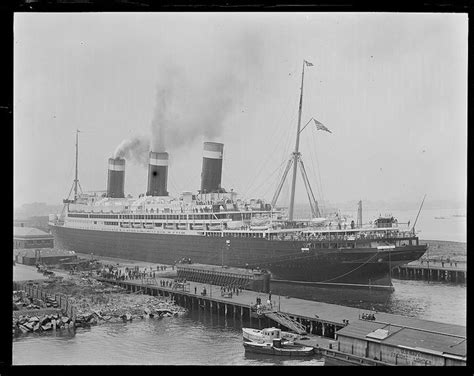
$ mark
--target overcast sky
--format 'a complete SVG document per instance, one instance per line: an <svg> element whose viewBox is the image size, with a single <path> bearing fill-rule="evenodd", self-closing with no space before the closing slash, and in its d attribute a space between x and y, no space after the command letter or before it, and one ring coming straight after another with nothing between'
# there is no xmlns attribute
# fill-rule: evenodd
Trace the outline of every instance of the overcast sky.
<svg viewBox="0 0 474 376"><path fill-rule="evenodd" d="M337 202L352 200L400 200L420 202L425 192L428 200L463 200L466 196L467 172L467 48L468 20L466 14L291 13L16 13L14 24L14 206L32 202L58 204L67 196L74 178L75 130L79 128L79 180L84 191L106 189L108 159L123 140L136 138L149 142L151 148L169 152L170 160L168 190L174 195L186 190L196 191L200 186L203 141L224 142L223 188L232 188L246 197L272 197L286 162L294 149L303 58L315 64L305 68L302 126L314 117L333 132L327 133L310 124L301 133L300 151L317 198ZM125 191L135 196L146 191L147 171L139 162L129 158L126 163ZM307 201L303 183L298 174L297 202ZM281 197L289 197L286 187Z"/></svg>

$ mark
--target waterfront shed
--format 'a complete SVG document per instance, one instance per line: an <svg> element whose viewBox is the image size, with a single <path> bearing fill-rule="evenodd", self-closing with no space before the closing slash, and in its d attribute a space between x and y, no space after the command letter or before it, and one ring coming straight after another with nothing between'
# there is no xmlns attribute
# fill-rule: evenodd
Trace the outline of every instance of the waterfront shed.
<svg viewBox="0 0 474 376"><path fill-rule="evenodd" d="M57 249L46 248L38 249L30 249L27 248L23 249L13 249L15 262L22 264L29 265L35 265L36 263L40 263L48 265L60 264L77 260L77 255L72 251Z"/></svg>
<svg viewBox="0 0 474 376"><path fill-rule="evenodd" d="M379 322L362 320L358 320L337 331L338 347L340 351L397 365L430 365L434 366L453 365L466 365L466 336L436 331L402 326Z"/></svg>
<svg viewBox="0 0 474 376"><path fill-rule="evenodd" d="M54 248L54 239L53 235L47 233L36 228L27 227L19 226L14 226L13 243L13 249L38 248Z"/></svg>

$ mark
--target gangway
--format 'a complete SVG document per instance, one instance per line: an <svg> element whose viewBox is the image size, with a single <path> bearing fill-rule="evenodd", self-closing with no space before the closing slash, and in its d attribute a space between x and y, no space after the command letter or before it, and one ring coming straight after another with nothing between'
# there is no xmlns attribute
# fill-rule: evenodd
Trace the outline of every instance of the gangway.
<svg viewBox="0 0 474 376"><path fill-rule="evenodd" d="M262 314L274 321L301 335L307 333L304 325L292 318L288 315L280 311L263 311Z"/></svg>

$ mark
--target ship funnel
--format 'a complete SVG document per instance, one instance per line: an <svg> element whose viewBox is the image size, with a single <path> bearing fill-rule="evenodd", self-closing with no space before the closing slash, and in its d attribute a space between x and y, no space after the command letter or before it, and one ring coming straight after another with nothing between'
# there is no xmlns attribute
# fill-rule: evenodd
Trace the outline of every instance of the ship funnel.
<svg viewBox="0 0 474 376"><path fill-rule="evenodd" d="M168 196L167 187L168 161L168 152L150 152L149 155L148 176L147 196Z"/></svg>
<svg viewBox="0 0 474 376"><path fill-rule="evenodd" d="M121 158L109 158L108 163L108 169L107 192L107 197L116 198L124 198L124 189L125 167L125 160Z"/></svg>
<svg viewBox="0 0 474 376"><path fill-rule="evenodd" d="M221 184L222 169L223 149L224 144L213 142L204 142L203 153L203 158L201 178L201 193L207 193L220 192L222 191Z"/></svg>

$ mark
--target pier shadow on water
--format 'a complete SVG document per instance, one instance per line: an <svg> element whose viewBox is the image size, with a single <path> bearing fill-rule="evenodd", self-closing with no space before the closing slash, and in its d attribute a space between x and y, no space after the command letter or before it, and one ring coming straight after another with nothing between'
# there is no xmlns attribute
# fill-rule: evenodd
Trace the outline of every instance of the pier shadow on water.
<svg viewBox="0 0 474 376"><path fill-rule="evenodd" d="M375 310L385 312L387 309L387 305L394 290L387 289L365 288L337 287L327 287L311 286L288 284L281 282L277 282L271 281L271 290L273 295L281 295L281 299L287 296L327 303L352 307L367 310Z"/></svg>

